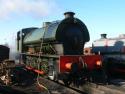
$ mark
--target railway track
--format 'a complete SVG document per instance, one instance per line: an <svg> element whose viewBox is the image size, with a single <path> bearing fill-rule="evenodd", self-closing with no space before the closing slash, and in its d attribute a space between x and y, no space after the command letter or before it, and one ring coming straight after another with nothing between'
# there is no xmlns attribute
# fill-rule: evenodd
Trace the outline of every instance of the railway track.
<svg viewBox="0 0 125 94"><path fill-rule="evenodd" d="M89 82L78 88L67 87L62 84L52 81L48 79L43 78L39 78L40 83L47 87L50 92L50 94L125 94L125 80L119 79L112 80L110 85L101 85L97 84L99 85L93 83L89 83Z"/></svg>
<svg viewBox="0 0 125 94"><path fill-rule="evenodd" d="M40 77L39 80L40 84L41 84L47 88L48 88L49 94L88 94L84 92L74 88L64 86L63 84L57 82L47 79Z"/></svg>

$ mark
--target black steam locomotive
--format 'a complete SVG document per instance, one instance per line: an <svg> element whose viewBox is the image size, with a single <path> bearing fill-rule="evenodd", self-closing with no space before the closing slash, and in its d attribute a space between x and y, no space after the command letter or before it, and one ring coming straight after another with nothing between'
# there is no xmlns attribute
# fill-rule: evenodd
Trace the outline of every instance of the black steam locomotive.
<svg viewBox="0 0 125 94"><path fill-rule="evenodd" d="M97 55L93 55L85 56L83 54L83 50L85 43L89 41L90 39L88 30L86 26L82 21L77 18L73 17L75 13L71 12L66 12L67 13L64 13L65 17L63 20L59 21L50 22L46 22L44 23L42 28L27 28L23 29L17 33L17 48L18 50L21 54L21 61L25 63L28 69L33 70L38 73L41 74L48 75L49 78L54 79L60 79L64 81L67 85L67 79L74 80L82 78L84 74L83 71L83 70L87 69L88 72L92 71L96 69L101 69L102 61L101 63L102 59L101 56Z"/></svg>

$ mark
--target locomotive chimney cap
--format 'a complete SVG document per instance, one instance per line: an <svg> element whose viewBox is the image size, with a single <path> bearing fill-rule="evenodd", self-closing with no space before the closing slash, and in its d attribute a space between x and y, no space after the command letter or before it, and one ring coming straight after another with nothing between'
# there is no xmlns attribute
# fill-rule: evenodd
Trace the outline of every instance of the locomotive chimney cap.
<svg viewBox="0 0 125 94"><path fill-rule="evenodd" d="M73 12L65 12L64 14L66 19L67 18L74 17L75 13Z"/></svg>

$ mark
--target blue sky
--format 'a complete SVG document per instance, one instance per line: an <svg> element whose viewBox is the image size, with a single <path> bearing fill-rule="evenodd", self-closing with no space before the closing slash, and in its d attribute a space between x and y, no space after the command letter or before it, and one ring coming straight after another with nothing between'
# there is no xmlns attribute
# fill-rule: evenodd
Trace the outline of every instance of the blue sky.
<svg viewBox="0 0 125 94"><path fill-rule="evenodd" d="M23 28L30 27L41 27L43 22L47 21L51 21L60 20L64 18L63 13L67 11L72 11L76 13L75 16L76 17L80 19L85 23L88 28L90 34L90 38L91 38L90 42L85 45L87 46L91 46L92 41L93 41L99 38L101 33L106 33L109 35L106 37L116 37L120 34L123 34L125 31L125 0L0 0L0 44L8 43L12 45L14 44L14 41L16 37L16 32Z"/></svg>

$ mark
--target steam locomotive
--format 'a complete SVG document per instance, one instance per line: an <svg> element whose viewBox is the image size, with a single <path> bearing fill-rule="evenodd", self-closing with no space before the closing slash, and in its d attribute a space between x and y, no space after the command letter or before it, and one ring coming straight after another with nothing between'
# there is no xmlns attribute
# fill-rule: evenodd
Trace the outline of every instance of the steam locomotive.
<svg viewBox="0 0 125 94"><path fill-rule="evenodd" d="M17 49L19 53L20 51L21 57L21 61L25 63L27 68L36 72L43 75L47 75L50 79L55 80L61 80L67 85L71 83L72 82L78 82L81 78L81 81L87 78L90 78L90 74L92 77L93 72L97 71L101 71L102 67L102 57L99 55L83 55L83 51L85 43L89 41L90 39L88 30L86 26L82 21L77 18L74 17L75 13L71 12L68 12L64 13L65 17L63 20L50 22L45 22L41 28L35 28L35 27L23 29L17 32Z"/></svg>
<svg viewBox="0 0 125 94"><path fill-rule="evenodd" d="M125 34L122 34L117 37L113 38L107 38L107 34L101 34L101 38L97 40L96 39L93 43L92 52L96 54L99 53L103 56L104 60L104 62L106 66L107 69L106 70L108 75L118 77L125 77L124 75L125 73Z"/></svg>

